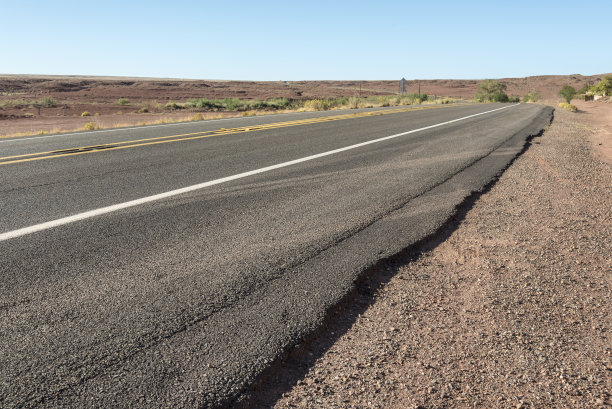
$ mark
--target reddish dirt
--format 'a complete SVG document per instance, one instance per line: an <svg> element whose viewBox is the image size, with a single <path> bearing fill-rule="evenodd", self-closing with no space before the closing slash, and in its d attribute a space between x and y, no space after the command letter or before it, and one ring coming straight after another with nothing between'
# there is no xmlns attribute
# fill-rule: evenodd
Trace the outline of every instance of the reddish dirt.
<svg viewBox="0 0 612 409"><path fill-rule="evenodd" d="M154 121L164 117L188 117L186 112L177 113L164 109L168 101L183 102L190 98L222 98L265 99L279 97L302 99L354 96L387 95L398 93L399 81L281 81L271 82L159 79L107 77L45 76L5 75L0 77L0 136L23 132L72 130L82 127L85 121L79 116L85 111L98 115L93 122L133 125L143 121ZM556 92L567 83L579 89L588 82L596 82L605 75L583 76L577 74L566 76L538 76L522 78L507 78L499 80L506 84L508 95L521 96L530 91L537 91L545 98L556 98ZM433 95L472 99L481 80L408 80L408 93L417 93L420 86L421 92ZM37 107L35 102L44 97L52 97L58 104L54 107ZM22 99L28 103L14 108L2 107L2 101ZM118 98L128 98L130 105L117 105ZM150 111L146 114L136 114L143 106ZM127 115L122 118L116 118L120 115Z"/></svg>
<svg viewBox="0 0 612 409"><path fill-rule="evenodd" d="M594 130L589 139L592 145L594 153L600 160L612 165L612 100L606 101L597 101L593 102L571 101L579 110L577 114L577 121Z"/></svg>
<svg viewBox="0 0 612 409"><path fill-rule="evenodd" d="M395 408L399 409L468 408L609 408L612 404L612 241L612 175L610 166L593 157L589 140L595 126L578 122L589 118L590 113L572 113L559 108L549 129L528 148L486 193L465 205L447 232L424 246L379 266L358 288L354 300L334 318L315 341L300 348L280 369L279 375L262 385L252 407L299 408Z"/></svg>

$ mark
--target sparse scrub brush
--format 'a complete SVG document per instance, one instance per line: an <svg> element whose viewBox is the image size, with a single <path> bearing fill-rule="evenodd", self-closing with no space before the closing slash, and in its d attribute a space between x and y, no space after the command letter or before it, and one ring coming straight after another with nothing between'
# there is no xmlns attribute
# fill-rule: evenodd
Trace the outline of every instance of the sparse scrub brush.
<svg viewBox="0 0 612 409"><path fill-rule="evenodd" d="M560 107L569 111L573 112L577 112L577 110L578 110L576 106L572 104L564 102L563 102L559 104L559 108Z"/></svg>
<svg viewBox="0 0 612 409"><path fill-rule="evenodd" d="M81 116L84 117L92 116L91 115L89 111L85 111L83 112L82 112Z"/></svg>
<svg viewBox="0 0 612 409"><path fill-rule="evenodd" d="M589 91L597 95L612 95L612 76L609 75L596 84L590 87Z"/></svg>
<svg viewBox="0 0 612 409"><path fill-rule="evenodd" d="M125 98L119 98L117 102L118 105L129 105L130 103L129 99Z"/></svg>
<svg viewBox="0 0 612 409"><path fill-rule="evenodd" d="M139 113L148 113L149 111L150 110L146 107L143 107L139 109L138 112Z"/></svg>
<svg viewBox="0 0 612 409"><path fill-rule="evenodd" d="M505 92L506 88L506 85L500 82L493 80L484 80L479 84L477 92L474 99L479 102L508 102L508 96Z"/></svg>
<svg viewBox="0 0 612 409"><path fill-rule="evenodd" d="M566 100L567 104L570 104L572 98L576 95L576 91L575 88L569 85L565 85L559 92L558 95Z"/></svg>
<svg viewBox="0 0 612 409"><path fill-rule="evenodd" d="M523 98L523 102L537 102L541 97L539 93L537 92L528 92Z"/></svg>
<svg viewBox="0 0 612 409"><path fill-rule="evenodd" d="M305 101L304 106L306 110L315 111L319 111L328 110L330 109L330 105L329 100L321 99L312 99L312 100Z"/></svg>
<svg viewBox="0 0 612 409"><path fill-rule="evenodd" d="M84 125L84 130L89 130L87 131L95 130L99 129L98 125L96 123L92 122L89 122Z"/></svg>
<svg viewBox="0 0 612 409"><path fill-rule="evenodd" d="M359 108L360 102L359 98L355 97L352 97L348 99L348 107L351 109L355 109Z"/></svg>
<svg viewBox="0 0 612 409"><path fill-rule="evenodd" d="M44 97L39 100L38 99L38 104L47 107L53 107L56 105L56 101L51 97Z"/></svg>
<svg viewBox="0 0 612 409"><path fill-rule="evenodd" d="M240 99L236 98L224 98L222 102L223 106L226 110L233 111L241 110L245 105Z"/></svg>
<svg viewBox="0 0 612 409"><path fill-rule="evenodd" d="M168 102L165 106L166 109L175 110L181 109L183 107L181 106L175 102Z"/></svg>

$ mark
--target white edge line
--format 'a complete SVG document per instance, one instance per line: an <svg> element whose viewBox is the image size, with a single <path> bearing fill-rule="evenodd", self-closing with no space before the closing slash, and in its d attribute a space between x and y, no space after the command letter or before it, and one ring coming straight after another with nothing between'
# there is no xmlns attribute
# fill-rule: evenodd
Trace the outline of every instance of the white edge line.
<svg viewBox="0 0 612 409"><path fill-rule="evenodd" d="M405 132L400 133L360 143L313 155L265 167L186 187L113 205L92 210L66 217L7 232L0 234L0 241L4 241L26 235L94 217L132 207L160 200L198 190L208 187L251 176L309 161L331 155L410 134L442 126L467 119L516 106L520 104L514 104L452 120Z"/></svg>
<svg viewBox="0 0 612 409"><path fill-rule="evenodd" d="M300 114L306 114L311 112L288 112L286 113L280 113L264 115L253 117L235 117L211 119L206 119L199 121L185 121L167 124L149 125L126 127L98 130L78 132L60 133L55 134L29 137L19 138L9 138L0 137L0 143L13 142L67 136L82 135L90 135L99 133L116 132L138 129L146 129L162 127L198 124L203 122L208 123L220 121L239 120L247 120L257 118L264 118ZM388 108L389 110L400 107L410 107L417 106L413 104L411 105L405 105ZM321 112L332 112L336 113L342 111L355 111L353 110L343 109L345 110L329 111L318 111ZM365 112L373 112L371 111L361 111L361 110L354 113ZM377 109L383 111L387 109ZM325 117L326 115L320 117Z"/></svg>

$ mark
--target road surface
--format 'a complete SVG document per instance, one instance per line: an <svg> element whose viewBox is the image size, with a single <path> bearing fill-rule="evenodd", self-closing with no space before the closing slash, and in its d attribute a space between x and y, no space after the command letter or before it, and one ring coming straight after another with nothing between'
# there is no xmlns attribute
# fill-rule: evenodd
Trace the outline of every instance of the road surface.
<svg viewBox="0 0 612 409"><path fill-rule="evenodd" d="M484 186L521 151L528 136L535 135L550 122L553 110L532 104L483 104L455 106L413 107L292 114L18 139L0 140L0 407L215 407L237 403L259 375L322 324L327 312L351 290L354 281L370 266L435 232L465 197Z"/></svg>

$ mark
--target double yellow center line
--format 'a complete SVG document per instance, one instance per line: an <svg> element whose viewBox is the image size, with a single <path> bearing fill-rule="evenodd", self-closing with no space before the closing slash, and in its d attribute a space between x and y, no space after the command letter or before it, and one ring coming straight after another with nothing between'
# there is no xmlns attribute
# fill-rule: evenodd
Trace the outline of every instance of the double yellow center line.
<svg viewBox="0 0 612 409"><path fill-rule="evenodd" d="M216 136L268 130L342 120L393 114L431 109L438 109L451 106L436 106L414 107L353 113L348 114L313 118L283 122L249 126L228 129L222 128L217 130L173 135L116 142L98 145L77 147L66 149L0 157L0 165L4 165L65 157L114 150L191 140L206 138Z"/></svg>

